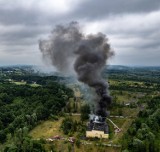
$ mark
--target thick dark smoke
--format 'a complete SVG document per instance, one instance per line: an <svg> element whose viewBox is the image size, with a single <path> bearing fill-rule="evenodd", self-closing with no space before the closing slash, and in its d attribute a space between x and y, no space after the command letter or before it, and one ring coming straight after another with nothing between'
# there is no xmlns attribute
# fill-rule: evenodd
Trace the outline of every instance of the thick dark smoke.
<svg viewBox="0 0 160 152"><path fill-rule="evenodd" d="M97 102L97 114L102 116L106 116L106 111L107 105L111 104L111 98L108 92L108 85L101 75L102 71L106 65L107 59L113 55L113 53L110 48L110 45L108 44L108 40L105 35L101 33L95 34L86 35L82 33L79 25L77 22L72 22L67 25L59 25L55 27L55 28L51 33L48 40L41 40L39 43L39 47L43 55L44 59L49 59L54 66L61 72L65 73L69 73L75 71L77 75L79 81L80 81L95 89L95 91L99 98Z"/></svg>

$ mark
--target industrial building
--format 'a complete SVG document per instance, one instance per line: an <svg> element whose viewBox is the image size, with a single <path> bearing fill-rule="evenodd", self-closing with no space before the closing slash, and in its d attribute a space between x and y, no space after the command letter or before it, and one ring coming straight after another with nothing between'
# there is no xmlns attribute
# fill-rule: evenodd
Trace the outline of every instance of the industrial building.
<svg viewBox="0 0 160 152"><path fill-rule="evenodd" d="M94 115L90 115L90 121L87 125L86 137L91 138L95 138L95 137L99 138L103 138L107 139L109 138L108 127L107 123L106 122L106 118L102 118L101 116Z"/></svg>

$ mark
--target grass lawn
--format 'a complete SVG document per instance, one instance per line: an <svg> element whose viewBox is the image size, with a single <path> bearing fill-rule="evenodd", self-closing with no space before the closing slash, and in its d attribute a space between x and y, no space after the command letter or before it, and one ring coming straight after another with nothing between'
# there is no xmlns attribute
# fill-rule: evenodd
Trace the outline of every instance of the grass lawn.
<svg viewBox="0 0 160 152"><path fill-rule="evenodd" d="M60 117L62 118L59 118L59 120L55 120L55 121L50 120L44 121L42 122L38 125L32 130L30 131L29 135L33 137L35 139L43 138L47 138L52 137L58 135L63 136L67 136L65 135L64 135L62 131L60 129L61 124L63 119L64 119L64 117ZM77 120L75 121L80 121L80 115L73 115L71 116L74 121Z"/></svg>
<svg viewBox="0 0 160 152"><path fill-rule="evenodd" d="M124 124L126 120L123 118L108 118L110 119L120 128L121 128L123 124Z"/></svg>
<svg viewBox="0 0 160 152"><path fill-rule="evenodd" d="M17 85L25 85L26 84L25 80L24 82L12 81L12 83L15 83Z"/></svg>
<svg viewBox="0 0 160 152"><path fill-rule="evenodd" d="M31 136L35 139L43 138L47 138L58 135L63 135L62 131L60 131L60 126L63 119L61 118L57 121L53 121L49 120L42 122L32 130L31 131L29 134Z"/></svg>
<svg viewBox="0 0 160 152"><path fill-rule="evenodd" d="M122 131L116 134L114 134L113 142L115 143L119 142L122 137L124 134L125 132L126 134L126 132L132 123L134 119L129 118L125 118L124 122L120 128L121 130ZM117 124L118 124L118 123L117 122ZM119 127L119 126L118 125L118 127Z"/></svg>
<svg viewBox="0 0 160 152"><path fill-rule="evenodd" d="M36 84L30 84L31 87L38 87L42 85Z"/></svg>
<svg viewBox="0 0 160 152"><path fill-rule="evenodd" d="M130 108L124 107L123 110L123 116L127 117L131 116L129 117L137 117L137 115L140 109L138 107L136 108Z"/></svg>
<svg viewBox="0 0 160 152"><path fill-rule="evenodd" d="M24 81L14 81L10 82L13 83L17 85L26 85L27 83ZM31 87L38 87L42 85L36 84L29 84Z"/></svg>

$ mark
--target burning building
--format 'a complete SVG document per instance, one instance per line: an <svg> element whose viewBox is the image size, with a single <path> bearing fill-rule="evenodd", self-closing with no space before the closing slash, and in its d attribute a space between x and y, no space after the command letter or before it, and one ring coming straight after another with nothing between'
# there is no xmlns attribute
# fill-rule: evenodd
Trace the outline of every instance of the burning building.
<svg viewBox="0 0 160 152"><path fill-rule="evenodd" d="M90 121L87 126L86 137L91 138L97 137L98 138L104 138L108 139L109 136L108 131L108 126L106 122L105 123L106 118L104 117L99 116L95 115L90 115Z"/></svg>
<svg viewBox="0 0 160 152"><path fill-rule="evenodd" d="M103 79L102 74L103 70L106 69L106 65L109 58L114 55L114 53L111 48L109 42L108 44L108 39L105 34L101 33L93 34L87 34L83 32L78 22L72 22L66 25L57 25L50 34L48 39L39 41L39 47L42 53L44 59L48 61L60 72L64 74L68 74L76 77L77 80L87 85L95 91L96 95L96 115L98 116L93 116L90 121L87 133L86 132L87 136L92 135L99 137L103 137L108 138L108 128L104 118L106 118L107 114L106 110L108 106L111 102L111 98L109 95L108 87L108 83Z"/></svg>

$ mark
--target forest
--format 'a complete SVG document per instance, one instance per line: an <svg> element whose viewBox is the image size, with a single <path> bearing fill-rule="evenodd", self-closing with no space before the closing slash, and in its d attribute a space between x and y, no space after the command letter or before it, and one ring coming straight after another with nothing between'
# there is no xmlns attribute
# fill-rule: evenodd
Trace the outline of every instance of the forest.
<svg viewBox="0 0 160 152"><path fill-rule="evenodd" d="M65 86L54 81L48 83L46 78L42 78L44 85L32 86L27 83L26 85L18 85L10 82L6 79L1 79L0 90L0 144L4 144L8 138L15 139L8 145L6 144L4 151L26 151L31 150L29 151L39 150L39 151L43 150L42 146L38 142L32 141L30 137L27 137L28 132L40 122L56 115L60 113L59 112L66 104L69 98L73 96L73 91ZM31 81L35 80L38 81L38 75L35 79L34 75L30 80ZM13 79L14 77L14 73L10 78ZM24 76L21 76L21 80L24 79ZM28 146L32 143L32 148ZM14 80L18 81L18 77ZM6 77L8 78L8 76L3 76L3 78ZM43 83L38 83L41 84ZM2 81L3 80L3 84Z"/></svg>

